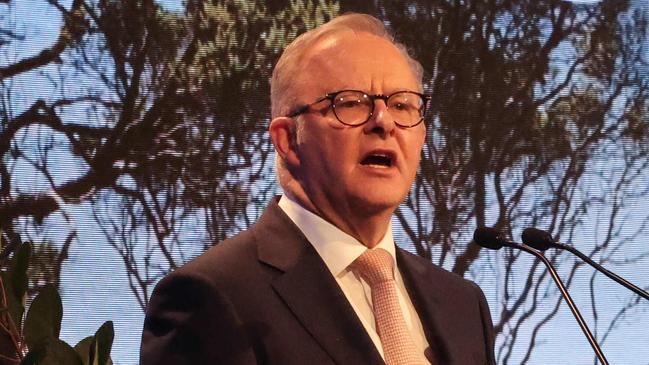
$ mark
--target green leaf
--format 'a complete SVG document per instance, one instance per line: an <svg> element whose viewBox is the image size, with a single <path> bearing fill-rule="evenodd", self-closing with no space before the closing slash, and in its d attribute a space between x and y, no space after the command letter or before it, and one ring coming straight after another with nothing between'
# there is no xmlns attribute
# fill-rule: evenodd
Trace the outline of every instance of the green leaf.
<svg viewBox="0 0 649 365"><path fill-rule="evenodd" d="M2 310L8 310L10 316L15 326L17 331L19 331L22 322L22 318L24 310L24 303L22 300L18 300L13 294L14 292L12 282L12 277L10 272L0 272L0 278L3 283L5 291L5 296L7 300L7 304L8 308Z"/></svg>
<svg viewBox="0 0 649 365"><path fill-rule="evenodd" d="M71 346L57 338L51 338L50 340L35 348L35 350L30 351L20 364L22 365L83 365L81 358Z"/></svg>
<svg viewBox="0 0 649 365"><path fill-rule="evenodd" d="M80 356L84 365L113 365L109 355L111 350L114 337L114 330L112 321L107 321L99 328L94 336L90 336L83 339L75 346L75 350Z"/></svg>
<svg viewBox="0 0 649 365"><path fill-rule="evenodd" d="M114 338L114 329L112 321L106 321L97 331L95 335L96 347L96 365L108 365L112 363L110 359L110 354Z"/></svg>
<svg viewBox="0 0 649 365"><path fill-rule="evenodd" d="M11 364L15 365L20 359L20 357L12 337L9 332L2 330L0 333L0 354L3 356L0 359L0 364Z"/></svg>
<svg viewBox="0 0 649 365"><path fill-rule="evenodd" d="M94 361L94 357L95 351L94 347L95 341L95 336L88 336L80 341L74 348L75 350L82 360L83 365L92 365Z"/></svg>
<svg viewBox="0 0 649 365"><path fill-rule="evenodd" d="M61 326L62 315L63 313L61 299L55 287L49 286L42 289L32 303L25 320L24 331L25 341L30 348L40 347L49 340L58 339Z"/></svg>
<svg viewBox="0 0 649 365"><path fill-rule="evenodd" d="M19 244L14 254L9 271L0 273L4 287L7 300L8 310L17 332L17 334L20 330L24 311L25 295L28 285L28 280L27 271L31 254L31 246L28 242L24 244Z"/></svg>
<svg viewBox="0 0 649 365"><path fill-rule="evenodd" d="M31 349L23 359L20 363L20 365L37 365L40 361L45 355L45 348L40 347L42 348L39 348Z"/></svg>
<svg viewBox="0 0 649 365"><path fill-rule="evenodd" d="M11 270L13 293L16 299L22 303L24 300L28 285L28 278L27 273L31 252L31 244L25 243L19 246L13 259Z"/></svg>

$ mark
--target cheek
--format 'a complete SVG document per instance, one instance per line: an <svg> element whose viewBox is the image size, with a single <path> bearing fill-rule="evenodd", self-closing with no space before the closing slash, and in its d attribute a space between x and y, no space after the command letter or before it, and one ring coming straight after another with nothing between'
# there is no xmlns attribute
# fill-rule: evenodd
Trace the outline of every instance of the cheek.
<svg viewBox="0 0 649 365"><path fill-rule="evenodd" d="M425 127L423 127L420 133L421 134L418 134L416 139L413 143L414 146L417 146L413 149L415 150L414 152L418 160L421 156L421 154L427 135L427 131Z"/></svg>
<svg viewBox="0 0 649 365"><path fill-rule="evenodd" d="M357 133L351 133L355 130L349 130L339 123L332 124L327 118L311 118L306 120L298 127L297 136L299 155L305 169L309 170L312 176L327 177L334 179L342 179L352 172L358 158L359 139Z"/></svg>
<svg viewBox="0 0 649 365"><path fill-rule="evenodd" d="M413 138L406 142L406 147L405 153L408 160L408 165L412 171L413 175L415 174L420 162L423 145L425 136L425 131L421 135L413 136Z"/></svg>
<svg viewBox="0 0 649 365"><path fill-rule="evenodd" d="M305 169L308 169L315 176L323 177L323 175L334 178L338 175L341 175L345 165L345 157L352 153L333 140L324 137L317 140L311 140L301 145L300 152L300 157L304 164Z"/></svg>
<svg viewBox="0 0 649 365"><path fill-rule="evenodd" d="M426 135L426 128L422 128L415 131L405 131L413 133L409 134L402 135L401 144L403 147L405 152L411 157L420 155L425 141Z"/></svg>
<svg viewBox="0 0 649 365"><path fill-rule="evenodd" d="M332 168L341 167L357 157L358 141L354 139L348 131L342 131L331 129L327 129L311 135L308 142L311 146L307 147L311 150L314 155L312 158L318 158L323 160L322 165L328 165Z"/></svg>

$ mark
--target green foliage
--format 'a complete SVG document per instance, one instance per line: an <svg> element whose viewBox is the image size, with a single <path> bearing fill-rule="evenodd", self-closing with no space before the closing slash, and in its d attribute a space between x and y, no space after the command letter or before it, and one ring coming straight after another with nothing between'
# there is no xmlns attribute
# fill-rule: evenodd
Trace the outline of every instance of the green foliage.
<svg viewBox="0 0 649 365"><path fill-rule="evenodd" d="M50 286L43 289L39 294L32 302L26 317L24 324L23 332L26 344L30 348L36 348L44 346L50 339L59 337L60 329L63 313L61 299L56 289Z"/></svg>
<svg viewBox="0 0 649 365"><path fill-rule="evenodd" d="M480 270L483 255L470 243L470 227L492 224L512 234L524 225L547 226L556 237L570 237L596 202L612 206L648 193L613 188L612 167L643 171L649 163L649 80L645 63L647 15L637 11L631 15L628 0L599 1L586 4L556 0L485 1L425 0L343 0L185 0L185 11L168 11L153 0L72 1L60 38L73 38L26 60L0 67L2 86L0 149L0 227L13 231L18 217L27 217L29 229L49 223L43 219L60 209L59 202L88 203L107 243L123 258L131 287L142 309L157 278L207 247L248 226L275 190L270 165L272 150L266 131L269 117L268 83L273 65L284 47L301 33L347 11L369 13L386 22L424 69L424 88L434 96L428 117L428 136L413 194L397 213L400 227L419 254L478 281L494 279L509 294L496 321L497 332L507 338L499 352L505 364L521 332L532 331L535 320L518 321L516 316L529 317L541 300L526 291L516 291L518 281L543 282L544 276L533 270L526 279L513 274L518 258L509 260L502 278ZM25 299L22 269L25 259L15 254L8 271L0 273L4 290L2 322L9 331L0 333L0 352L17 358L25 349L13 345L21 333ZM56 281L66 251L45 242L31 247L27 299L34 289ZM59 186L52 179L51 194L38 194L30 179L12 179L21 158L26 158L46 176L57 176L58 162L85 161L82 167ZM103 360L101 348L111 340L102 329L75 346L85 365ZM21 50L23 42L9 32L0 32L0 46ZM611 186L601 193L586 186L585 174ZM54 89L25 93L20 92L44 81ZM14 20L26 31L29 44L34 33L25 19ZM183 232L206 232L199 246ZM607 252L621 252L624 235L612 237L616 246ZM646 186L646 175L638 173L634 178L638 186ZM28 359L41 359L48 352L33 350ZM623 232L612 214L610 232ZM56 145L38 143L51 138L62 141ZM57 313L51 312L48 324L55 326ZM65 353L60 344L49 356ZM35 125L37 133L22 133Z"/></svg>
<svg viewBox="0 0 649 365"><path fill-rule="evenodd" d="M0 266L10 268L0 273L0 281L2 305L0 313L0 355L3 364L41 365L112 365L110 354L114 335L113 324L109 321L103 324L94 335L86 338L73 348L59 338L63 311L61 299L56 288L50 285L41 289L31 302L27 314L23 316L28 293L28 270L32 249L31 243L18 243L12 246L3 245L2 255L9 263L1 262ZM6 252L9 248L12 252Z"/></svg>
<svg viewBox="0 0 649 365"><path fill-rule="evenodd" d="M94 336L89 336L80 341L75 347L75 351L80 354L82 354L82 360L84 365L94 365L101 364L112 365L112 361L109 356L112 345L114 334L112 322L108 321L103 324L97 331Z"/></svg>
<svg viewBox="0 0 649 365"><path fill-rule="evenodd" d="M12 278L12 283L13 295L17 298L23 298L26 292L27 292L28 282L27 272L31 255L31 245L20 245L13 261L11 271L13 273Z"/></svg>
<svg viewBox="0 0 649 365"><path fill-rule="evenodd" d="M30 351L20 364L23 365L83 365L80 355L69 345L57 338L50 338L47 343Z"/></svg>

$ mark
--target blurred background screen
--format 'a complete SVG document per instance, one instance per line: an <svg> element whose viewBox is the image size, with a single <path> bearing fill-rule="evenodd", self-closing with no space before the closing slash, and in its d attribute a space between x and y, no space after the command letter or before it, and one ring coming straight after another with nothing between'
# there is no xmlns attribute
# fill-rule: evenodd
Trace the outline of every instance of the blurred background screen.
<svg viewBox="0 0 649 365"><path fill-rule="evenodd" d="M410 195L393 218L397 244L481 285L489 301L497 334L496 352L498 364L595 364L594 354L544 268L533 257L508 250L486 252L471 242L476 226L495 226L517 241L524 227L540 227L647 290L649 283L649 80L646 1L470 0L385 1L145 0L1 0L0 9L0 223L3 234L18 234L36 247L29 284L35 289L50 283L59 286L64 304L62 339L73 345L93 332L106 320L114 320L116 335L112 356L116 364L137 364L144 309L157 280L218 242L252 224L271 197L279 193L273 170L273 152L266 130L269 120L269 75L283 47L300 33L347 11L373 14L386 23L425 69L424 88L434 96L427 117L428 133L419 173ZM649 304L566 253L547 251L612 364L649 365Z"/></svg>

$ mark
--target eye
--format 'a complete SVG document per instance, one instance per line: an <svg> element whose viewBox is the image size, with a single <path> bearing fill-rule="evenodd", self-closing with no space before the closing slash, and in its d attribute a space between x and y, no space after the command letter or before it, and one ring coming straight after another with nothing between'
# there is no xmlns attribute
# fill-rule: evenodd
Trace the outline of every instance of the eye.
<svg viewBox="0 0 649 365"><path fill-rule="evenodd" d="M389 100L389 108L395 111L416 111L420 109L422 105L422 100L418 95L411 93L406 92L392 95Z"/></svg>
<svg viewBox="0 0 649 365"><path fill-rule="evenodd" d="M418 106L415 104L406 100L402 101L390 101L389 108L394 110L403 111L417 110Z"/></svg>
<svg viewBox="0 0 649 365"><path fill-rule="evenodd" d="M370 101L365 94L358 93L352 92L354 93L344 93L337 96L334 102L334 106L337 108L353 109L354 108L363 107Z"/></svg>
<svg viewBox="0 0 649 365"><path fill-rule="evenodd" d="M394 103L389 107L396 110L407 110L411 108L413 106L406 105L408 104L400 103Z"/></svg>
<svg viewBox="0 0 649 365"><path fill-rule="evenodd" d="M359 106L361 103L361 101L357 99L347 99L345 100L337 99L336 103L335 103L337 108L353 108Z"/></svg>

